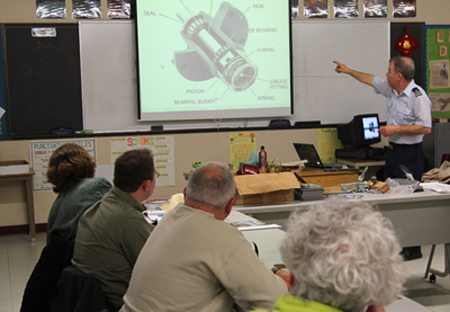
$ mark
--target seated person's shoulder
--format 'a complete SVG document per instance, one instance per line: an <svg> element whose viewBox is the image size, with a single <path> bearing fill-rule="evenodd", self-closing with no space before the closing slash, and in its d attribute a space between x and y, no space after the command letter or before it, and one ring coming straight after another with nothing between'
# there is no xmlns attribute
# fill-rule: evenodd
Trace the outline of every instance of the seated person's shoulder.
<svg viewBox="0 0 450 312"><path fill-rule="evenodd" d="M106 178L102 177L95 177L90 179L89 178L90 183L94 184L92 185L98 185L96 186L101 187L111 189L112 187L112 185Z"/></svg>

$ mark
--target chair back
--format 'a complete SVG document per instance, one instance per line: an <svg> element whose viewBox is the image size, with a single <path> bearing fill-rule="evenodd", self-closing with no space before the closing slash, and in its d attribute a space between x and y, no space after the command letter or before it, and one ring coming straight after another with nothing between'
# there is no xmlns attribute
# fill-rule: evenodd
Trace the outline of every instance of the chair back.
<svg viewBox="0 0 450 312"><path fill-rule="evenodd" d="M53 292L63 269L70 265L74 249L74 242L58 238L54 238L50 242L43 250L37 263L28 281L24 291L20 312L48 312L49 310Z"/></svg>
<svg viewBox="0 0 450 312"><path fill-rule="evenodd" d="M79 270L73 266L69 266L63 270L57 284L54 292L50 310L50 312L101 312L109 311L107 308L107 302L103 291L97 279Z"/></svg>
<svg viewBox="0 0 450 312"><path fill-rule="evenodd" d="M444 161L449 161L450 163L450 153L445 153L447 154L443 154L441 158L441 166Z"/></svg>

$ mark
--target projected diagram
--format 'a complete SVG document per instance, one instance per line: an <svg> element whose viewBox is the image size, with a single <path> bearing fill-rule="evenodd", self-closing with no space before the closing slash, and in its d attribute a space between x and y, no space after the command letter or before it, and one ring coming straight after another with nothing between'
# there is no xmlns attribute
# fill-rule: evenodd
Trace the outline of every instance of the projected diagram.
<svg viewBox="0 0 450 312"><path fill-rule="evenodd" d="M288 0L171 0L159 1L137 0L137 39L139 86L139 99L141 110L141 120L181 120L254 118L290 115L292 99L291 94L290 20Z"/></svg>
<svg viewBox="0 0 450 312"><path fill-rule="evenodd" d="M192 81L204 81L216 77L221 79L231 90L239 92L247 89L254 83L258 73L258 69L247 57L244 50L248 35L248 23L244 14L228 2L222 2L216 14L213 18L202 11L195 15L187 19L178 14L178 18L184 23L181 34L187 44L188 48L183 51L175 51L173 62L180 74L185 78Z"/></svg>

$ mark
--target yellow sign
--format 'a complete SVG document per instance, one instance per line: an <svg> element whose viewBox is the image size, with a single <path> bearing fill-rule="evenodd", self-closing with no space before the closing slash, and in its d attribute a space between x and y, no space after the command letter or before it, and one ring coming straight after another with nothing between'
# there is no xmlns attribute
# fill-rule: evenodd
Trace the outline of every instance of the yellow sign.
<svg viewBox="0 0 450 312"><path fill-rule="evenodd" d="M230 133L230 161L234 169L239 169L240 162L246 162L252 151L256 150L256 137L255 133L251 132L245 133Z"/></svg>
<svg viewBox="0 0 450 312"><path fill-rule="evenodd" d="M338 138L337 133L337 128L322 128L317 130L317 142L318 152L321 159L323 163L331 164L332 163L336 163L335 150L341 148L342 146L341 142Z"/></svg>

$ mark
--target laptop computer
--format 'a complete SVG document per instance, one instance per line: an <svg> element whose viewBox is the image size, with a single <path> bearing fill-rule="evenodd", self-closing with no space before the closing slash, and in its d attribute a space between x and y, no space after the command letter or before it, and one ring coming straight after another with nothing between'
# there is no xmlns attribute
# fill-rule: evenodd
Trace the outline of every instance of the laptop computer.
<svg viewBox="0 0 450 312"><path fill-rule="evenodd" d="M319 168L329 172L332 171L358 171L359 169L346 166L348 165L338 164L323 164L320 158L314 145L313 144L293 143L300 160L308 160L305 164L306 167L315 168Z"/></svg>

